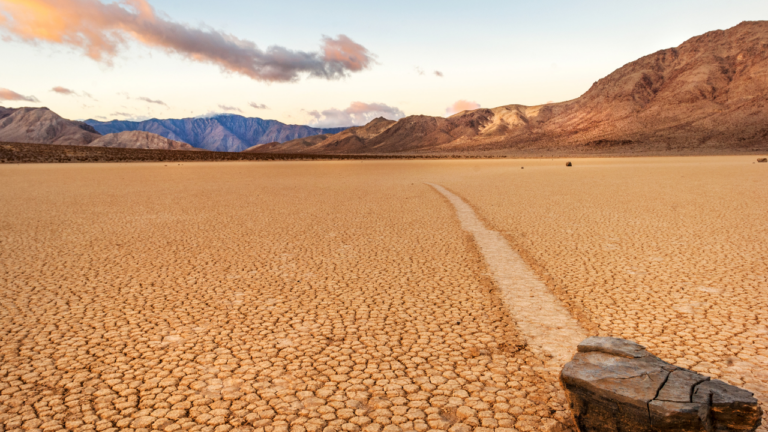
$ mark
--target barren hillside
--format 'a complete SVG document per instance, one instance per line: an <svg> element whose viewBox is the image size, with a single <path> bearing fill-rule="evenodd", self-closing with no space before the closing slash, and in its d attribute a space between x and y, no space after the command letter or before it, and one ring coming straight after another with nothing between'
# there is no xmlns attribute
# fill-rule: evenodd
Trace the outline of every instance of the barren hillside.
<svg viewBox="0 0 768 432"><path fill-rule="evenodd" d="M89 146L98 147L124 148L143 149L174 150L202 150L195 148L189 144L172 140L153 133L141 131L127 131L124 132L109 134L99 138L89 144Z"/></svg>
<svg viewBox="0 0 768 432"><path fill-rule="evenodd" d="M682 151L721 151L768 148L768 21L742 23L730 29L713 31L690 39L678 47L662 50L625 65L597 82L582 96L571 101L535 106L514 105L460 112L450 117L409 116L365 136L354 132L380 124L381 118L362 128L352 128L313 145L295 146L293 142L253 150L271 152L354 153L448 153L473 151L556 150L592 150L645 152Z"/></svg>
<svg viewBox="0 0 768 432"><path fill-rule="evenodd" d="M14 109L0 107L0 142L13 142L70 145L86 145L101 137L92 127L82 122L66 120L47 108L24 108Z"/></svg>

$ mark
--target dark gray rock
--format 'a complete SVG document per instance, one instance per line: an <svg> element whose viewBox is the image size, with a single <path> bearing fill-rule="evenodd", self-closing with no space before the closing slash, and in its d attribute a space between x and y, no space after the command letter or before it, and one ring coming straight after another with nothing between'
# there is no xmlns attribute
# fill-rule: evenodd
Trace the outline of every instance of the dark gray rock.
<svg viewBox="0 0 768 432"><path fill-rule="evenodd" d="M642 346L632 341L617 338L601 337L589 337L581 342L578 347L578 352L600 352L617 356L629 358L639 358L652 355Z"/></svg>
<svg viewBox="0 0 768 432"><path fill-rule="evenodd" d="M572 165L572 163L571 162L567 162L566 165L567 167L571 167Z"/></svg>
<svg viewBox="0 0 768 432"><path fill-rule="evenodd" d="M702 421L702 405L698 404L663 401L654 400L649 403L650 422L654 430L690 432L707 430Z"/></svg>
<svg viewBox="0 0 768 432"><path fill-rule="evenodd" d="M664 362L646 351L644 347L634 342L622 339L590 337L579 345L577 355L562 369L561 380L568 394L574 418L579 430L586 432L651 431L688 431L692 432L739 431L753 431L760 425L762 413L757 401L750 392Z"/></svg>
<svg viewBox="0 0 768 432"><path fill-rule="evenodd" d="M658 393L656 400L663 401L687 403L691 402L692 396L692 389L701 382L709 380L710 378L688 370L682 369L676 369L670 373L668 380Z"/></svg>
<svg viewBox="0 0 768 432"><path fill-rule="evenodd" d="M692 402L710 406L707 422L711 424L711 430L718 431L743 430L755 430L744 427L737 429L731 426L738 424L752 424L759 425L762 417L762 412L759 407L755 408L756 400L751 392L728 384L719 380L711 380L696 386L692 395Z"/></svg>

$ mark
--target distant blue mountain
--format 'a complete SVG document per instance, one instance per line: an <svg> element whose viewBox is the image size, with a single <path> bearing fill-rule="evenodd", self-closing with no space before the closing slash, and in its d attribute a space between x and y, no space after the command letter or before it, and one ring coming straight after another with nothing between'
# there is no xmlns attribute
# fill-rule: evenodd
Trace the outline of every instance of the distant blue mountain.
<svg viewBox="0 0 768 432"><path fill-rule="evenodd" d="M274 142L284 142L305 137L323 134L333 134L343 131L346 127L322 129L299 125L287 125L279 121L245 117L237 115L225 114L209 117L159 120L153 119L139 122L114 120L107 122L92 120L84 121L102 135L126 131L142 131L151 132L173 140L187 143L195 147L213 151L239 152L258 144L264 144Z"/></svg>

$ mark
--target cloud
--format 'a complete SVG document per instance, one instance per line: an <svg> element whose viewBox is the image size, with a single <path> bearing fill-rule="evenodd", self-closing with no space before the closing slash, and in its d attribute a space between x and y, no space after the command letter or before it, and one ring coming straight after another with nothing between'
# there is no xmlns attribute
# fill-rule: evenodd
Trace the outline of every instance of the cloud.
<svg viewBox="0 0 768 432"><path fill-rule="evenodd" d="M76 95L78 94L74 91L70 89L59 86L57 86L53 88L52 87L51 91L64 95Z"/></svg>
<svg viewBox="0 0 768 432"><path fill-rule="evenodd" d="M147 97L139 97L135 99L138 100L146 102L152 104L162 105L167 107L167 104L164 102L160 100L154 100Z"/></svg>
<svg viewBox="0 0 768 432"><path fill-rule="evenodd" d="M133 41L179 55L193 61L218 65L222 70L243 75L259 81L274 82L296 81L301 74L327 79L338 79L370 67L375 63L374 56L363 46L342 35L333 38L323 35L321 49L316 52L295 51L279 46L271 46L262 51L254 42L206 27L198 28L171 21L156 12L147 0L121 0L105 4L98 0L0 0L4 14L0 14L0 27L10 38L30 43L44 42L69 46L76 48L95 61L110 65L122 47Z"/></svg>
<svg viewBox="0 0 768 432"><path fill-rule="evenodd" d="M452 105L446 109L446 114L450 116L456 113L467 110L474 110L480 108L480 105L476 102L464 100L459 100Z"/></svg>
<svg viewBox="0 0 768 432"><path fill-rule="evenodd" d="M146 116L142 115L136 115L128 113L122 112L114 112L110 114L110 117L126 117L122 120L127 121L129 121L138 122L150 119L151 117Z"/></svg>
<svg viewBox="0 0 768 432"><path fill-rule="evenodd" d="M249 103L249 104L252 108L259 109L270 109L264 104L260 104L253 102Z"/></svg>
<svg viewBox="0 0 768 432"><path fill-rule="evenodd" d="M242 110L236 107L224 105L218 105L219 108L224 111L233 111L242 113Z"/></svg>
<svg viewBox="0 0 768 432"><path fill-rule="evenodd" d="M413 69L415 69L418 75L423 76L425 75L425 71L420 67L417 66ZM442 77L445 75L440 71L436 70L431 73L438 77Z"/></svg>
<svg viewBox="0 0 768 432"><path fill-rule="evenodd" d="M36 97L32 96L25 96L5 88L0 88L0 101L4 100L11 101L23 101L36 103L40 101Z"/></svg>
<svg viewBox="0 0 768 432"><path fill-rule="evenodd" d="M83 96L91 99L95 101L96 100L93 96L88 93L84 91L80 93L70 89L59 86L54 87L50 90L61 95L70 96Z"/></svg>
<svg viewBox="0 0 768 432"><path fill-rule="evenodd" d="M338 35L336 40L327 36L323 36L323 59L337 69L336 73L344 74L346 70L356 72L361 71L369 67L373 61L371 53L363 46L353 41L345 35Z"/></svg>
<svg viewBox="0 0 768 432"><path fill-rule="evenodd" d="M405 116L403 112L398 108L389 106L381 103L373 103L369 104L361 102L353 102L349 107L343 110L332 108L321 112L315 111L309 111L308 114L314 118L310 123L310 126L319 127L335 127L357 125L363 125L378 117L384 117L393 120L397 120Z"/></svg>

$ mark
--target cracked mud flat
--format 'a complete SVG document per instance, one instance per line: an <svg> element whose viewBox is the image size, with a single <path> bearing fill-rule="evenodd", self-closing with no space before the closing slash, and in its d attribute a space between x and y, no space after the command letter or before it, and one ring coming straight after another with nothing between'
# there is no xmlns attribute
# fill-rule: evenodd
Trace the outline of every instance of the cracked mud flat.
<svg viewBox="0 0 768 432"><path fill-rule="evenodd" d="M532 349L544 353L552 359L547 364L556 375L576 352L578 344L588 336L586 332L545 284L540 281L536 275L500 234L486 228L473 211L462 199L439 185L429 184L450 201L455 208L463 229L472 234L499 290L499 294L526 343Z"/></svg>
<svg viewBox="0 0 768 432"><path fill-rule="evenodd" d="M431 429L461 431L557 430L569 423L563 391L544 365L551 359L524 346L472 238L463 231L452 205L425 182L440 184L467 201L488 229L500 232L590 333L635 339L663 359L766 395L768 346L768 240L764 215L768 213L768 170L746 157L576 160L570 169L561 161L414 161L22 165L0 167L0 382L0 430L139 430L390 431Z"/></svg>
<svg viewBox="0 0 768 432"><path fill-rule="evenodd" d="M768 213L768 168L747 157L694 157L688 158L574 159L572 168L564 167L565 160L468 163L451 176L433 179L468 201L489 229L500 231L593 335L621 337L634 340L665 361L737 385L755 393L768 414L768 224L764 215ZM768 415L759 430L768 430Z"/></svg>
<svg viewBox="0 0 768 432"><path fill-rule="evenodd" d="M0 429L143 430L389 431L441 429L468 430L556 430L567 417L564 394L551 374L537 371L546 359L523 349L472 242L443 197L408 174L411 166L398 163L312 162L294 163L25 165L0 167L0 282L2 289L0 319Z"/></svg>

